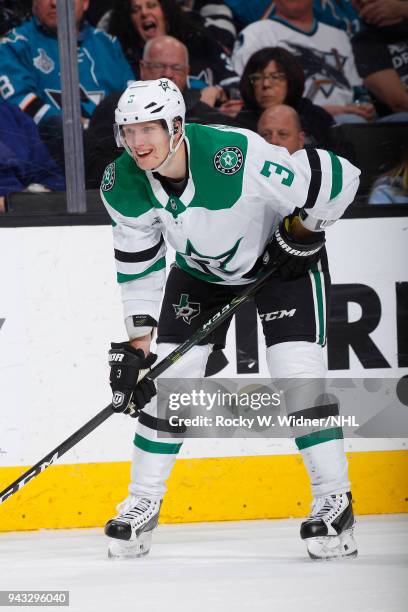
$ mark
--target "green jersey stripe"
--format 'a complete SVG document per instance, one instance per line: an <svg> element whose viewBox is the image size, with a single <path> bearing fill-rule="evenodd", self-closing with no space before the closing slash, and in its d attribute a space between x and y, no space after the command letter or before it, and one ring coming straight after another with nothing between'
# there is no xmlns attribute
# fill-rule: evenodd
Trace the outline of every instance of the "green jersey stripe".
<svg viewBox="0 0 408 612"><path fill-rule="evenodd" d="M151 266L144 271L138 274L125 274L118 272L117 275L117 279L118 283L124 283L129 281L138 279L148 275L152 272L164 269L166 265L166 261L165 257L163 257L160 259Z"/></svg>
<svg viewBox="0 0 408 612"><path fill-rule="evenodd" d="M330 151L328 151L329 156L331 161L332 171L332 184L330 196L330 201L336 197L341 192L343 185L343 172L342 165L339 159L335 154Z"/></svg>
<svg viewBox="0 0 408 612"><path fill-rule="evenodd" d="M183 443L171 443L159 442L151 440L145 438L139 434L136 434L134 440L134 445L138 448L146 452L154 453L159 454L178 454L179 451Z"/></svg>
<svg viewBox="0 0 408 612"><path fill-rule="evenodd" d="M309 275L311 279L315 311L316 329L316 342L323 346L325 343L326 338L325 325L325 296L323 283L324 283L323 275L316 264L311 267L309 271Z"/></svg>
<svg viewBox="0 0 408 612"><path fill-rule="evenodd" d="M302 450L309 447L329 441L337 439L343 439L343 431L341 427L333 428L315 432L294 439L299 450Z"/></svg>

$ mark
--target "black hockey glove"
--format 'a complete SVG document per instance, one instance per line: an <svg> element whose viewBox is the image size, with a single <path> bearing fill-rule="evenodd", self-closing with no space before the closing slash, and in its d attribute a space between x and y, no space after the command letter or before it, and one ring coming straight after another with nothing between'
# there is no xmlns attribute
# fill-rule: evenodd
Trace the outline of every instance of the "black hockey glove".
<svg viewBox="0 0 408 612"><path fill-rule="evenodd" d="M308 241L300 241L292 237L290 230L291 223L295 217L294 213L284 218L277 229L263 256L263 265L266 267L276 266L278 274L283 278L287 280L297 278L302 275L315 263L319 260L320 256L319 252L325 244L325 232L313 232Z"/></svg>
<svg viewBox="0 0 408 612"><path fill-rule="evenodd" d="M136 349L131 346L129 342L124 342L120 343L111 343L111 350L109 350L110 380L110 384L112 391L112 406L114 411L128 414L132 417L137 417L140 411L157 393L156 388L153 381L146 377L137 385L140 373L143 370L150 369L153 364L157 359L157 355L150 353L146 358L142 349Z"/></svg>

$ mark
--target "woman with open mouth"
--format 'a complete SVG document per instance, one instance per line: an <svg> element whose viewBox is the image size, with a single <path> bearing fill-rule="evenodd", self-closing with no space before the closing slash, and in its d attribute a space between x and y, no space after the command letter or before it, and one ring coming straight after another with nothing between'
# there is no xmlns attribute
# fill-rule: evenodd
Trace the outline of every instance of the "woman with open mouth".
<svg viewBox="0 0 408 612"><path fill-rule="evenodd" d="M142 57L145 43L153 38L167 34L176 38L185 44L189 50L190 66L189 85L193 88L202 88L208 86L219 85L224 88L233 87L238 87L239 80L230 63L228 50L224 49L197 19L195 14L182 10L175 0L117 0L113 9L110 13L106 26L106 31L118 38L136 77L139 78L139 62Z"/></svg>

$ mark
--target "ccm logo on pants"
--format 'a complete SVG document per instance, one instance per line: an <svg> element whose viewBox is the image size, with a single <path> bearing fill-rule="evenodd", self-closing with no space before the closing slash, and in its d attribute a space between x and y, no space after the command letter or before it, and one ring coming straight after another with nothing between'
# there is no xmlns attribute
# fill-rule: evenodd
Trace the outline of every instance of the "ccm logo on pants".
<svg viewBox="0 0 408 612"><path fill-rule="evenodd" d="M260 315L261 320L268 321L276 320L277 319L281 319L285 317L293 317L296 311L296 308L293 309L289 311L285 310L282 310L269 313L260 314L259 317Z"/></svg>

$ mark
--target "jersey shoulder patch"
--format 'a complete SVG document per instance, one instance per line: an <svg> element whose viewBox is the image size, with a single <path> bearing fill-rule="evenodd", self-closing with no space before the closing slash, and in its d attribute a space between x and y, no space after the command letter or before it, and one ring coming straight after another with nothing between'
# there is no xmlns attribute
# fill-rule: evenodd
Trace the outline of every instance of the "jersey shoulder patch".
<svg viewBox="0 0 408 612"><path fill-rule="evenodd" d="M186 126L186 134L190 147L190 153L189 160L191 173L196 189L196 195L191 206L201 206L211 209L220 209L233 207L241 195L245 162L247 151L247 136L234 128L227 126L205 126L198 124L191 124Z"/></svg>
<svg viewBox="0 0 408 612"><path fill-rule="evenodd" d="M120 157L106 167L101 182L101 196L104 201L121 215L134 218L141 216L148 211L153 208L149 193L148 182L144 172L139 169L133 159L125 152Z"/></svg>

